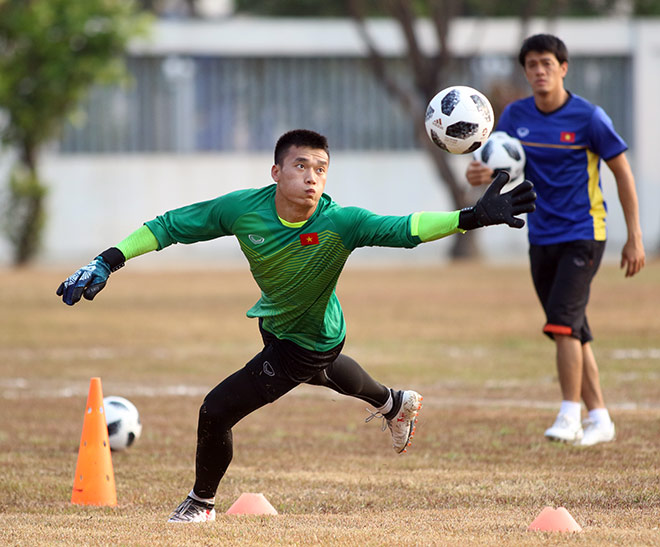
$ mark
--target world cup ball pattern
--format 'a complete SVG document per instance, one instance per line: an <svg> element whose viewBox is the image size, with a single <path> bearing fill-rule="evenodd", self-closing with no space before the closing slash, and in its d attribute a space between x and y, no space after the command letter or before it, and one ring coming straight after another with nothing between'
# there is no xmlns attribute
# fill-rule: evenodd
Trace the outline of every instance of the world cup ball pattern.
<svg viewBox="0 0 660 547"><path fill-rule="evenodd" d="M456 154L464 154L473 152L479 148L488 137L493 127L494 117L492 107L486 97L475 89L465 86L453 86L440 92L430 101L426 111L425 122L427 132L432 142L445 151Z"/></svg>

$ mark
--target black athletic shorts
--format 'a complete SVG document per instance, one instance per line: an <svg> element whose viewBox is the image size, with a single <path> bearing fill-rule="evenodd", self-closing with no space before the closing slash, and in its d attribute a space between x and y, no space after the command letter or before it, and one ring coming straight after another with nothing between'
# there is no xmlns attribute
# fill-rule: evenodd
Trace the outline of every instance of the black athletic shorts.
<svg viewBox="0 0 660 547"><path fill-rule="evenodd" d="M542 331L551 338L556 334L570 335L580 340L583 344L593 339L586 316L586 308L589 298L591 282L599 267L605 248L605 241L578 240L552 245L530 245L529 251L531 272L535 288L546 315L546 323Z"/></svg>
<svg viewBox="0 0 660 547"><path fill-rule="evenodd" d="M251 360L245 367L250 373L254 384L266 401L272 402L298 385L307 382L320 373L338 358L343 348L344 341L328 351L319 352L306 349L291 341L278 339L276 336L262 328L262 321L260 318L259 326L265 348Z"/></svg>

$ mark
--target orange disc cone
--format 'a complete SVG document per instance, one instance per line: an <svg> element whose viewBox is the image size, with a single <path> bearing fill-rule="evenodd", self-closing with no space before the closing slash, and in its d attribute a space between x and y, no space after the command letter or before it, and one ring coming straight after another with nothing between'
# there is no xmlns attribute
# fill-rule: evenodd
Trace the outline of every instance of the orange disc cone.
<svg viewBox="0 0 660 547"><path fill-rule="evenodd" d="M107 427L103 404L103 396L100 377L91 378L74 480L71 502L75 504L106 506L117 506L116 489L109 443Z"/></svg>
<svg viewBox="0 0 660 547"><path fill-rule="evenodd" d="M556 509L549 507L545 507L527 529L531 531L549 531L572 532L578 532L583 531L581 527L564 507L560 507Z"/></svg>
<svg viewBox="0 0 660 547"><path fill-rule="evenodd" d="M226 514L247 515L277 515L278 513L274 507L270 504L263 494L259 493L242 493L239 497L226 512Z"/></svg>

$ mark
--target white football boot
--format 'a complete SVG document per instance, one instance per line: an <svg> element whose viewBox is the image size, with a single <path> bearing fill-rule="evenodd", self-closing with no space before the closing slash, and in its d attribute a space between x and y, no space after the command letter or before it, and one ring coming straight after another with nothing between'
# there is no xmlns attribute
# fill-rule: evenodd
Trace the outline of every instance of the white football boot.
<svg viewBox="0 0 660 547"><path fill-rule="evenodd" d="M575 444L581 446L592 446L599 443L615 441L616 431L613 421L606 424L587 419L583 421L584 433L582 439Z"/></svg>
<svg viewBox="0 0 660 547"><path fill-rule="evenodd" d="M421 402L423 398L420 394L414 391L390 390L393 400L393 404L392 408L388 413L384 414L366 409L371 414L364 421L368 422L375 418L383 418L383 425L382 430L384 431L386 426L390 429L393 443L393 449L398 453L406 452L407 447L411 445L411 439L414 434L418 413L422 406Z"/></svg>
<svg viewBox="0 0 660 547"><path fill-rule="evenodd" d="M215 510L213 505L198 501L192 498L188 497L173 511L167 522L180 522L184 523L201 522L207 522L214 521L216 516Z"/></svg>
<svg viewBox="0 0 660 547"><path fill-rule="evenodd" d="M393 449L398 453L406 452L407 447L411 445L411 440L415 432L418 413L422 406L422 401L423 397L416 391L407 391L399 392L401 401L396 415L390 419L386 419L387 425L391 432L393 444Z"/></svg>
<svg viewBox="0 0 660 547"><path fill-rule="evenodd" d="M583 431L581 423L578 421L565 414L559 414L553 426L546 430L544 434L548 440L553 441L572 443L577 443L583 438Z"/></svg>

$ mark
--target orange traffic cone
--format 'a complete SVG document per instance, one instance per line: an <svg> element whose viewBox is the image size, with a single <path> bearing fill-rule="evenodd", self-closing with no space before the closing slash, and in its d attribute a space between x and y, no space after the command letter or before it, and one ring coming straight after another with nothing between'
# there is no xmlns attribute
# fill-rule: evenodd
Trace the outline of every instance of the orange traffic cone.
<svg viewBox="0 0 660 547"><path fill-rule="evenodd" d="M226 514L247 515L277 515L278 513L274 507L268 501L262 493L242 493L232 506L227 510Z"/></svg>
<svg viewBox="0 0 660 547"><path fill-rule="evenodd" d="M100 377L91 378L74 480L71 502L75 504L105 506L117 506L116 489L111 457L106 420L104 412L102 388Z"/></svg>
<svg viewBox="0 0 660 547"><path fill-rule="evenodd" d="M529 525L528 530L533 531L549 531L572 532L578 532L583 531L581 527L564 507L555 508L549 506L544 508L534 521Z"/></svg>

